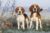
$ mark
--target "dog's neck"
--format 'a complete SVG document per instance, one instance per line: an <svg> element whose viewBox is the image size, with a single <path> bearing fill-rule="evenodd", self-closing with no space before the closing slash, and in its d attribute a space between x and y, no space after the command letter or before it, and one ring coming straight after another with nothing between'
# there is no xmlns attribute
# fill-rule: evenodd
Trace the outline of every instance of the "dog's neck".
<svg viewBox="0 0 50 33"><path fill-rule="evenodd" d="M23 13L18 13L18 15L23 15Z"/></svg>
<svg viewBox="0 0 50 33"><path fill-rule="evenodd" d="M36 17L40 16L40 13L39 12L31 12L31 16L29 17L36 16L38 16Z"/></svg>
<svg viewBox="0 0 50 33"><path fill-rule="evenodd" d="M36 13L37 14L41 14L39 13L40 12L34 11L30 13L32 14Z"/></svg>
<svg viewBox="0 0 50 33"><path fill-rule="evenodd" d="M22 14L17 14L20 15L24 15Z"/></svg>

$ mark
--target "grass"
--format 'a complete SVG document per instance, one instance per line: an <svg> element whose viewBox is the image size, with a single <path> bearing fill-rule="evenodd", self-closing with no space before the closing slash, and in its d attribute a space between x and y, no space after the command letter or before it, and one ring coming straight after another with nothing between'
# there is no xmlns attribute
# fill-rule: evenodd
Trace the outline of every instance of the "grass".
<svg viewBox="0 0 50 33"><path fill-rule="evenodd" d="M35 30L35 27L31 29L27 29L23 30L22 29L18 30L17 28L5 29L0 29L1 32L2 30L2 33L41 33L50 32L50 24L48 25L47 25L48 22L49 24L50 20L43 20L42 23L43 21L42 25L43 23L43 29L41 31L40 27L38 31ZM11 18L9 19L8 20L12 22L16 22L16 20ZM46 23L46 22L47 22L47 23Z"/></svg>

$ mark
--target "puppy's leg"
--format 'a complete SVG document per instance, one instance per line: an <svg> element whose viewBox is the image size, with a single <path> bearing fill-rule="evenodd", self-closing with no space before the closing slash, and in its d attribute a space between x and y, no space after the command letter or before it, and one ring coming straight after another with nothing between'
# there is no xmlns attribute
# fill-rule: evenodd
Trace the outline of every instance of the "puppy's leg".
<svg viewBox="0 0 50 33"><path fill-rule="evenodd" d="M20 29L20 22L18 20L18 29Z"/></svg>
<svg viewBox="0 0 50 33"><path fill-rule="evenodd" d="M24 21L22 22L23 30L25 29L25 25Z"/></svg>
<svg viewBox="0 0 50 33"><path fill-rule="evenodd" d="M40 25L41 30L42 28L42 26L41 19L39 19Z"/></svg>
<svg viewBox="0 0 50 33"><path fill-rule="evenodd" d="M28 28L29 27L29 23L28 19L26 19L27 27Z"/></svg>
<svg viewBox="0 0 50 33"><path fill-rule="evenodd" d="M38 30L38 18L36 18L36 30Z"/></svg>
<svg viewBox="0 0 50 33"><path fill-rule="evenodd" d="M30 29L32 26L32 19L30 23Z"/></svg>

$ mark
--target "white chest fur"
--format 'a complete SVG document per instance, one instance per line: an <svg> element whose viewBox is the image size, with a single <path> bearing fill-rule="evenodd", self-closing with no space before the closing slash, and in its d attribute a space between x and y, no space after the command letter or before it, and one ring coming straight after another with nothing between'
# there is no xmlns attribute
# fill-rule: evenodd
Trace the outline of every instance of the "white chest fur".
<svg viewBox="0 0 50 33"><path fill-rule="evenodd" d="M36 17L37 13L33 13L33 17Z"/></svg>
<svg viewBox="0 0 50 33"><path fill-rule="evenodd" d="M17 17L17 21L21 22L24 21L24 16L22 15L18 15Z"/></svg>
<svg viewBox="0 0 50 33"><path fill-rule="evenodd" d="M37 13L33 13L33 15L31 19L31 20L36 21L36 19L39 18L35 16L37 16Z"/></svg>

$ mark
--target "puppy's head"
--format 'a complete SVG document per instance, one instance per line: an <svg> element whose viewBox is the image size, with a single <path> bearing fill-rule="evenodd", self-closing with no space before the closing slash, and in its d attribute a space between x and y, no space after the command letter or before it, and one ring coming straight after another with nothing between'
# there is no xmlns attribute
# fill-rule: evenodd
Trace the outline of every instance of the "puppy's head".
<svg viewBox="0 0 50 33"><path fill-rule="evenodd" d="M38 6L40 5L34 4L32 5L31 5L29 9L31 13L32 12L39 12L43 10Z"/></svg>
<svg viewBox="0 0 50 33"><path fill-rule="evenodd" d="M23 7L17 7L15 11L17 12L15 13L22 14L23 14L25 10L24 9Z"/></svg>

